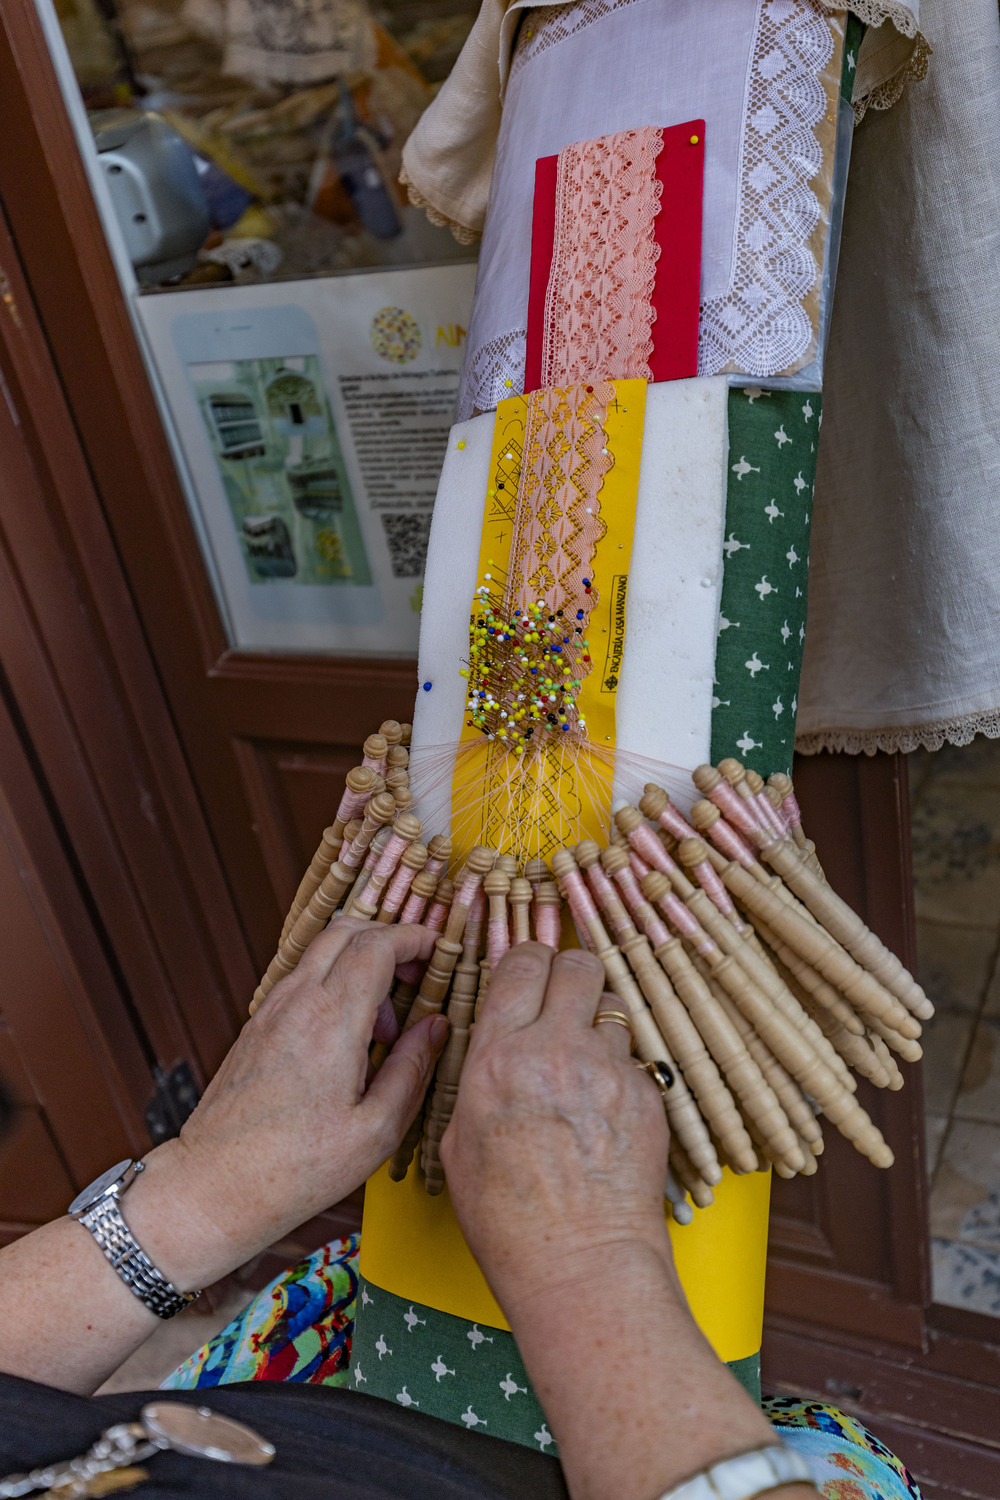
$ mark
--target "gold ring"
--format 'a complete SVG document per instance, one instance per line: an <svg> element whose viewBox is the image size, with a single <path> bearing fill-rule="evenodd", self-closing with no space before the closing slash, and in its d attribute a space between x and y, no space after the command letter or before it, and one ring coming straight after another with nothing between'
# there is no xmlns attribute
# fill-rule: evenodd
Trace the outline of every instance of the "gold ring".
<svg viewBox="0 0 1000 1500"><path fill-rule="evenodd" d="M597 1012L593 1023L594 1027L603 1024L615 1024L623 1026L631 1033L631 1025L625 1013L619 1011L607 1009Z"/></svg>

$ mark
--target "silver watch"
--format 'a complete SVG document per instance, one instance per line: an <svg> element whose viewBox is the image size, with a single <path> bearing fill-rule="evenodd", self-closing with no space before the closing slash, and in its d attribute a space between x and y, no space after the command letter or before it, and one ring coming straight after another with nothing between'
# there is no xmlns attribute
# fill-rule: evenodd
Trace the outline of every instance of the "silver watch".
<svg viewBox="0 0 1000 1500"><path fill-rule="evenodd" d="M730 1458L703 1471L661 1496L659 1500L751 1500L769 1490L793 1483L813 1483L812 1471L803 1456L780 1444L774 1444Z"/></svg>
<svg viewBox="0 0 1000 1500"><path fill-rule="evenodd" d="M169 1319L201 1295L200 1290L181 1292L151 1262L133 1236L120 1211L119 1200L145 1166L141 1161L125 1160L112 1167L77 1195L67 1212L90 1232L115 1270L136 1297L151 1311L162 1319Z"/></svg>

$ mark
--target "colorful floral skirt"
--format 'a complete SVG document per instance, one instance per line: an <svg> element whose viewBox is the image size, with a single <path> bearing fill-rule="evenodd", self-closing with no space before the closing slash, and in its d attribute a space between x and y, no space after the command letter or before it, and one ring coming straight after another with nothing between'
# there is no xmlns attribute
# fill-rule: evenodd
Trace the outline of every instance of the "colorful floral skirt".
<svg viewBox="0 0 1000 1500"><path fill-rule="evenodd" d="M254 1380L289 1381L337 1386L347 1384L358 1282L358 1235L323 1246L263 1290L234 1321L182 1363L163 1383L163 1389L190 1390ZM920 1491L903 1464L856 1419L824 1403L778 1397L765 1399L762 1407L784 1444L805 1456L823 1500L920 1500Z"/></svg>

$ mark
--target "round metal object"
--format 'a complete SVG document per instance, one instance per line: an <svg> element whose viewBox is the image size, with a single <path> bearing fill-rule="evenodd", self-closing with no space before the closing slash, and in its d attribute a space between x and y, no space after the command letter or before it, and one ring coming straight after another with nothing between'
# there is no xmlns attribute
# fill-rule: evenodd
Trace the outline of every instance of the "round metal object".
<svg viewBox="0 0 1000 1500"><path fill-rule="evenodd" d="M154 1402L142 1408L141 1420L151 1441L159 1446L187 1455L223 1462L260 1466L269 1463L275 1455L275 1448L249 1427L205 1408L174 1402Z"/></svg>

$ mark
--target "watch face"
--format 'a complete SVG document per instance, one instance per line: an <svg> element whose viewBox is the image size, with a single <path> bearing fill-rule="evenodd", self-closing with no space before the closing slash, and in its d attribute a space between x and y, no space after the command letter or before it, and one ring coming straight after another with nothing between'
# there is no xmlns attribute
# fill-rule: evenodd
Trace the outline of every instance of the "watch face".
<svg viewBox="0 0 1000 1500"><path fill-rule="evenodd" d="M131 1159L125 1159L109 1169L84 1189L77 1196L70 1205L67 1211L70 1215L82 1213L104 1196L108 1189L123 1177L132 1164Z"/></svg>

